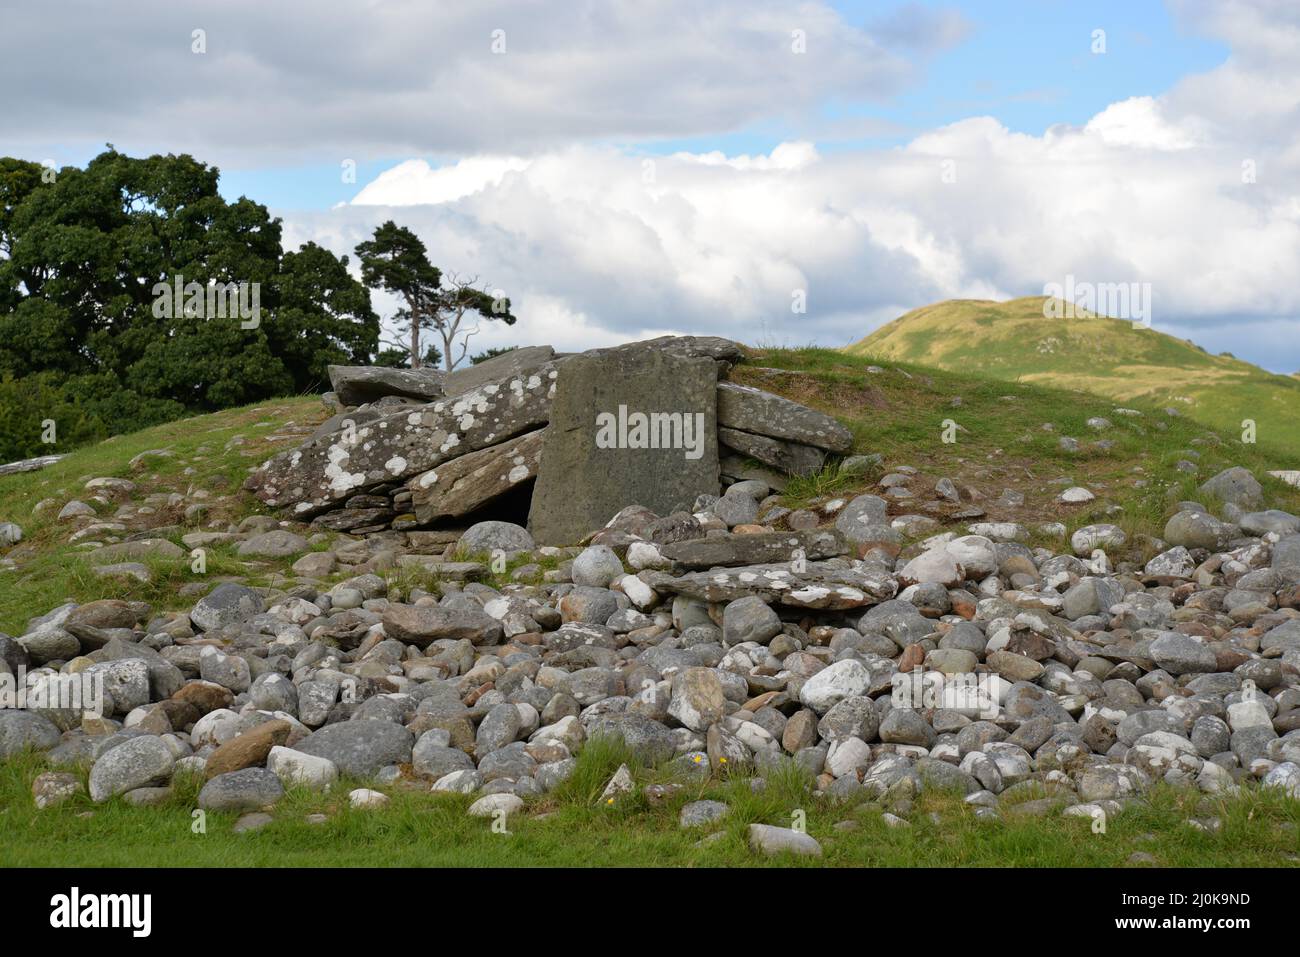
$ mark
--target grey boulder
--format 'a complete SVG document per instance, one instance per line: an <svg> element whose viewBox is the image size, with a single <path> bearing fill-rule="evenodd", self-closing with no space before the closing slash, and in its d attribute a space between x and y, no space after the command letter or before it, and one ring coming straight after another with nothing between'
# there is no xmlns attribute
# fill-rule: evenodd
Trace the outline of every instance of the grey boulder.
<svg viewBox="0 0 1300 957"><path fill-rule="evenodd" d="M494 551L512 552L519 551L531 551L535 546L532 536L525 528L513 523L501 521L484 521L473 525L463 533L459 541L460 548L469 554L490 553Z"/></svg>
<svg viewBox="0 0 1300 957"><path fill-rule="evenodd" d="M1262 501L1263 495L1262 487L1249 470L1238 466L1223 471L1203 483L1199 489L1201 493L1214 496L1224 502L1246 507L1257 505Z"/></svg>
<svg viewBox="0 0 1300 957"><path fill-rule="evenodd" d="M264 611L265 605L260 595L252 589L236 583L226 582L219 585L197 603L190 613L190 618L195 627L203 632L238 623Z"/></svg>
<svg viewBox="0 0 1300 957"><path fill-rule="evenodd" d="M247 768L218 775L209 780L201 790L198 799L198 806L204 810L221 811L238 811L253 810L275 804L284 796L283 784L275 773L264 768Z"/></svg>
<svg viewBox="0 0 1300 957"><path fill-rule="evenodd" d="M309 548L308 542L301 536L285 530L277 529L253 536L240 544L237 549L237 554L242 557L282 558L301 553Z"/></svg>
<svg viewBox="0 0 1300 957"><path fill-rule="evenodd" d="M385 766L410 762L414 743L414 735L403 726L387 721L375 719L359 719L325 726L294 745L295 750L333 761L341 773L361 777L372 776Z"/></svg>
<svg viewBox="0 0 1300 957"><path fill-rule="evenodd" d="M105 752L96 760L89 777L89 792L92 799L97 803L138 788L166 783L171 778L175 765L173 755L161 738L149 734L127 740Z"/></svg>
<svg viewBox="0 0 1300 957"><path fill-rule="evenodd" d="M28 711L5 709L0 711L0 759L12 757L29 748L38 751L47 751L59 744L61 737L59 729L45 717Z"/></svg>
<svg viewBox="0 0 1300 957"><path fill-rule="evenodd" d="M1166 632L1151 642L1150 655L1158 666L1174 675L1214 672L1217 668L1217 660L1213 650L1191 637L1173 632Z"/></svg>
<svg viewBox="0 0 1300 957"><path fill-rule="evenodd" d="M803 856L822 856L822 848L816 840L804 832L791 829L760 824L750 824L748 830L748 842L751 850L770 856L787 853Z"/></svg>

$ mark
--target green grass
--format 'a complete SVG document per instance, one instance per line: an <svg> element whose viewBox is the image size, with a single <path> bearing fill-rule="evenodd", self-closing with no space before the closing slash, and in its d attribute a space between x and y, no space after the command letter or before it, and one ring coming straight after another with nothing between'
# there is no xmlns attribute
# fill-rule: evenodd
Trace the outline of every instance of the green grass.
<svg viewBox="0 0 1300 957"><path fill-rule="evenodd" d="M874 469L859 473L849 473L841 470L840 463L835 462L812 474L792 477L783 493L783 503L786 507L795 508L805 507L814 501L853 491L863 486L864 482L880 475L880 469Z"/></svg>
<svg viewBox="0 0 1300 957"><path fill-rule="evenodd" d="M1244 418L1257 422L1258 443L1291 454L1300 454L1300 431L1294 426L1300 415L1300 381L1294 376L1276 375L1226 354L1214 356L1190 342L1130 322L1093 316L1065 319L1044 319L1042 297L1028 297L1007 302L950 300L911 311L845 349L847 353L885 362L901 361L954 371L975 370L996 380L1052 385L1089 392L1125 404L1140 401L1160 407L1168 405L1227 433L1240 433Z"/></svg>
<svg viewBox="0 0 1300 957"><path fill-rule="evenodd" d="M253 497L237 492L250 469L278 450L298 443L302 437L271 439L291 421L312 426L327 416L317 398L277 400L173 422L76 450L59 462L40 471L0 477L0 521L16 521L24 530L24 540L17 548L35 553L15 571L0 570L0 632L21 633L27 620L69 600L84 601L110 597L149 601L157 608L176 604L176 589L187 582L207 580L226 574L246 574L257 569L235 558L231 548L208 546L205 576L190 573L190 560L147 562L154 580L150 583L97 577L83 560L84 551L66 540L78 526L56 520L60 508L70 499L88 500L93 493L83 488L89 479L101 477L127 478L138 485L132 497L137 503L150 493L207 489L212 510L194 525L160 535L179 544L180 534L234 521L264 510ZM96 522L111 522L117 502L97 507ZM158 525L183 525L181 515L161 512L154 517ZM39 514L32 513L38 502L50 498L56 503ZM169 455L147 455L130 464L142 452L166 449Z"/></svg>
<svg viewBox="0 0 1300 957"><path fill-rule="evenodd" d="M1263 485L1269 506L1300 513L1300 491L1267 475L1268 470L1300 468L1300 452L1242 442L1232 433L1221 433L1187 416L1168 417L1161 407L1140 400L1124 403L1142 416L1117 415L1114 402L1092 394L1021 382L1015 383L826 349L810 348L758 350L732 373L741 382L779 392L836 416L854 432L856 453L881 453L885 468L910 464L921 473L910 485L919 497L897 503L891 511L917 511L937 478L947 476L978 488L987 516L977 521L1021 521L1033 530L1043 522L1060 521L1069 531L1100 520L1120 525L1131 535L1159 535L1178 500L1206 498L1196 490L1200 483L1228 466L1241 465L1251 469ZM819 497L875 490L879 469L859 478L842 475L833 464L818 474L791 482L782 502L793 509ZM1059 504L1054 499L1065 486L1058 479L1090 488L1098 499L1084 506ZM1004 487L1024 493L1024 507L1000 508L995 502ZM1085 424L1092 417L1109 418L1112 428L1096 433ZM1062 435L1079 439L1081 451L1068 453L1058 446ZM1191 476L1174 468L1181 458L1197 462L1198 472ZM955 443L942 442L945 423L956 423ZM1101 450L1088 445L1099 438L1114 441L1113 449ZM1036 538L1035 543L1060 546L1060 542Z"/></svg>
<svg viewBox="0 0 1300 957"><path fill-rule="evenodd" d="M1109 821L1104 835L1092 832L1091 820L1058 816L980 821L956 795L937 793L920 796L907 828L888 828L875 804L841 805L812 795L810 779L792 766L767 776L767 788L754 792L747 777L690 782L666 802L653 807L641 792L606 806L598 798L608 778L627 755L620 745L596 741L582 751L575 774L553 794L533 801L507 821L508 834L493 833L490 820L465 815L472 798L382 788L392 799L383 811L352 810L345 796L357 782L343 782L327 795L292 789L272 812L275 820L261 832L232 834L235 813L207 813L205 833L196 833L193 813L201 780L179 778L168 804L139 809L117 799L95 806L83 795L52 809L36 810L29 785L43 766L38 757L19 758L0 765L0 866L512 866L859 866L1124 867L1137 850L1153 855L1157 865L1176 867L1296 866L1300 859L1300 803L1274 792L1246 791L1241 798L1214 800L1162 787ZM824 858L760 857L747 850L746 829L751 822L790 827L798 814L824 849ZM724 801L732 810L721 823L685 831L677 825L681 806L702 797ZM639 784L667 780L667 773L631 764ZM1187 825L1189 817L1221 819L1222 829L1210 834ZM327 814L326 824L309 824L307 814ZM855 821L855 831L835 830L841 821ZM723 837L701 844L702 837L717 832Z"/></svg>

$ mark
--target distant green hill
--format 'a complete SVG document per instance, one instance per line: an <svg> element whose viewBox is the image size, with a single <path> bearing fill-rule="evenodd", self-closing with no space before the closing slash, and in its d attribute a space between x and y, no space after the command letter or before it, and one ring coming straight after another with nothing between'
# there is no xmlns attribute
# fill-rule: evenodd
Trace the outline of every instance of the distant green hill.
<svg viewBox="0 0 1300 957"><path fill-rule="evenodd" d="M844 350L853 354L990 376L1002 380L1036 383L1089 392L1120 403L1141 400L1172 408L1231 434L1241 434L1243 419L1255 420L1258 445L1300 452L1300 377L1273 374L1229 355L1213 356L1193 343L1123 320L1092 316L1069 319L1044 318L1044 297L1028 297L1004 302L977 300L949 300L911 311Z"/></svg>

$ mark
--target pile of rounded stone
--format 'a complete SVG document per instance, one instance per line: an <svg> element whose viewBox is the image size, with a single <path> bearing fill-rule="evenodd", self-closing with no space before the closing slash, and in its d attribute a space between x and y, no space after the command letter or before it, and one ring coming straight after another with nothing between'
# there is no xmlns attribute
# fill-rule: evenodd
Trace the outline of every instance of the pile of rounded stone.
<svg viewBox="0 0 1300 957"><path fill-rule="evenodd" d="M526 529L498 521L474 525L459 541L461 553L532 562L532 580L485 585L489 564L431 561L438 592L400 591L379 570L337 582L272 590L220 583L186 613L157 614L140 603L110 600L58 607L16 639L0 635L0 662L38 684L62 674L101 675L109 704L101 717L72 710L0 711L0 758L34 746L57 768L86 763L92 800L155 801L182 770L204 775L201 807L250 812L275 804L289 784L326 789L342 775L368 780L353 803L383 804L383 787L476 793L475 814L507 813L566 779L585 740L618 737L649 762L674 764L685 776L798 762L828 800L872 798L900 821L926 786L957 789L981 816L1030 813L1113 814L1160 780L1218 796L1256 785L1300 795L1300 519L1281 511L1256 511L1258 485L1235 469L1208 482L1207 493L1227 502L1220 520L1195 502L1180 505L1154 558L1133 564L1123 531L1107 524L1078 529L1064 553L1019 544L1014 526L997 536L945 533L904 549L879 540L889 522L886 500L869 495L823 504L814 527L782 528L791 518L759 482L743 482L685 512L664 516L629 506L580 547L535 549ZM36 801L43 807L78 792L80 777L55 769L34 782ZM953 693L972 674L978 680L979 700ZM765 831L755 846L783 842Z"/></svg>

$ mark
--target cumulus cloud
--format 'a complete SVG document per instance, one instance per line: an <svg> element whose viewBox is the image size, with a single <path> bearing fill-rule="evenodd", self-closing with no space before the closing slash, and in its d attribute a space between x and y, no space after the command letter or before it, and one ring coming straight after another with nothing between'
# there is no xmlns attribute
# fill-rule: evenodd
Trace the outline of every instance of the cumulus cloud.
<svg viewBox="0 0 1300 957"><path fill-rule="evenodd" d="M42 158L52 146L96 149L108 140L126 151L185 150L222 165L319 162L322 155L361 160L396 156L533 152L584 139L638 140L723 133L764 118L803 115L831 96L850 103L877 100L898 91L915 75L914 52L878 40L819 0L613 0L593 4L487 0L453 4L332 0L224 0L219 4L182 0L137 0L129 5L63 0L56 4L9 5L0 37L0 86L12 93L0 115L0 137L9 149ZM942 19L911 24L917 39L951 27ZM795 53L795 30L806 52ZM197 30L206 52L195 53Z"/></svg>
<svg viewBox="0 0 1300 957"><path fill-rule="evenodd" d="M507 0L452 5L233 0L218 5L144 0L127 8L72 0L8 10L0 44L0 80L13 91L0 118L6 151L43 159L47 145L113 142L125 151L186 150L219 163L319 162L329 158L410 157L365 185L351 206L286 216L286 237L348 252L388 217L416 228L439 263L511 295L522 322L513 330L485 324L474 346L546 341L571 349L671 331L714 332L753 342L844 344L917 304L950 297L997 298L1040 293L1047 282L1150 282L1156 326L1283 371L1300 368L1300 338L1293 334L1300 304L1293 264L1300 260L1300 7L1291 0L1170 0L1185 26L1224 39L1232 51L1224 63L1161 94L1118 100L1084 123L1026 135L980 115L931 130L890 149L831 149L837 126L881 121L825 115L821 106L867 101L903 90L930 55L959 40L970 26L958 15L911 3L856 27L820 0L672 0L546 5ZM795 116L803 138L748 155L705 150L653 156L652 140L717 135ZM195 29L206 30L207 54L190 52ZM794 30L804 31L808 54L790 48Z"/></svg>
<svg viewBox="0 0 1300 957"><path fill-rule="evenodd" d="M944 298L1001 298L1042 293L1046 283L1150 283L1155 327L1287 372L1300 366L1300 344L1277 333L1300 316L1300 289L1291 272L1300 252L1300 126L1243 154L1243 133L1212 111L1197 112L1182 85L1163 97L1138 97L1110 105L1081 127L1057 126L1038 136L1012 132L990 117L973 118L927 132L899 148L820 153L812 142L783 143L765 155L728 156L717 152L650 157L611 147L582 146L507 159L465 159L441 169L406 163L362 192L358 204L327 214L330 222L373 223L392 216L424 234L439 264L481 273L512 296L524 321L517 330L485 329L487 343L557 340L569 348L666 331L714 332L752 342L844 344L916 305ZM1237 61L1220 80L1268 87L1279 75L1259 76ZM806 313L791 309L806 295ZM1205 76L1186 81L1204 90Z"/></svg>
<svg viewBox="0 0 1300 957"><path fill-rule="evenodd" d="M610 148L578 147L537 156L469 195L445 202L404 205L361 205L289 218L291 239L332 234L343 250L390 217L419 231L439 265L473 275L511 296L523 321L517 329L484 328L484 342L543 341L558 336L564 346L589 346L602 336L623 339L672 332L716 331L750 341L766 338L805 342L845 336L866 302L882 320L921 290L936 296L939 290L912 256L875 239L854 198L841 194L846 161L820 158L809 143L791 143L762 156L728 157L685 153L649 158ZM467 160L443 170L429 170L406 181L412 197L428 195L441 174L454 180ZM807 312L793 312L797 297L807 297ZM534 319L537 304L544 304L545 321Z"/></svg>
<svg viewBox="0 0 1300 957"><path fill-rule="evenodd" d="M1084 132L1096 134L1106 146L1122 147L1126 146L1167 151L1191 149L1207 142L1205 123L1197 117L1187 117L1181 122L1174 122L1167 118L1161 105L1154 97L1144 96L1131 98L1110 105L1087 123Z"/></svg>
<svg viewBox="0 0 1300 957"><path fill-rule="evenodd" d="M388 205L435 204L453 201L491 186L498 186L506 173L527 168L527 160L517 157L468 157L452 166L435 168L423 159L409 160L383 172L354 198L353 205Z"/></svg>

